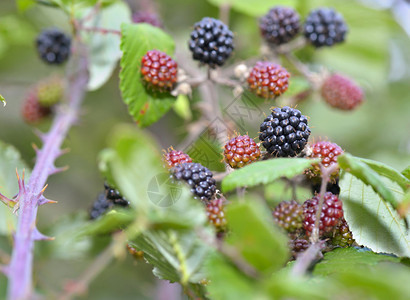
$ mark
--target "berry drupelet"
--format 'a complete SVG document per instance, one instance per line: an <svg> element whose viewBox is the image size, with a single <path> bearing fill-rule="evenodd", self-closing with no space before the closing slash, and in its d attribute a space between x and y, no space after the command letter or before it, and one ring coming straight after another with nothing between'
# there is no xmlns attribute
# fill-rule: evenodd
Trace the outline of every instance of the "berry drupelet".
<svg viewBox="0 0 410 300"><path fill-rule="evenodd" d="M321 94L323 98L330 106L343 110L353 110L363 102L363 97L364 97L362 89L354 82L350 79L344 76L337 74L335 74L328 77L324 82L321 89Z"/></svg>
<svg viewBox="0 0 410 300"><path fill-rule="evenodd" d="M327 191L324 195L324 201L321 213L319 224L319 235L321 236L325 233L331 232L334 228L340 224L343 217L343 207L341 200L335 195ZM311 199L305 201L303 205L304 215L304 219L303 226L307 235L311 235L315 225L316 216L316 212L318 208L320 193Z"/></svg>
<svg viewBox="0 0 410 300"><path fill-rule="evenodd" d="M233 168L240 168L253 162L258 160L260 157L260 151L259 147L252 138L247 135L242 135L244 136L239 135L229 141L224 147L224 156L225 162L229 164Z"/></svg>
<svg viewBox="0 0 410 300"><path fill-rule="evenodd" d="M293 157L302 152L307 142L311 132L308 123L307 117L301 114L299 110L286 106L282 108L274 108L271 113L263 122L260 127L260 133L259 138L264 148L271 154L277 157Z"/></svg>
<svg viewBox="0 0 410 300"><path fill-rule="evenodd" d="M54 29L47 29L41 32L38 36L36 40L36 44L38 53L42 60L49 64L62 64L68 59L70 55L70 51L71 41L70 37L65 34L61 31L53 28Z"/></svg>
<svg viewBox="0 0 410 300"><path fill-rule="evenodd" d="M250 90L254 93L260 97L267 99L273 99L282 94L288 89L289 83L289 79L290 75L285 68L277 64L265 61L258 61L255 65L250 72L247 80Z"/></svg>
<svg viewBox="0 0 410 300"><path fill-rule="evenodd" d="M204 64L206 64L213 68L217 66L222 66L230 56L234 49L233 38L233 34L225 24L221 21L213 18L206 17L194 24L194 30L191 32L189 44L189 48L193 55L193 59L199 61Z"/></svg>
<svg viewBox="0 0 410 300"><path fill-rule="evenodd" d="M142 78L147 87L152 90L162 92L171 91L177 81L177 77L178 67L177 63L169 56L165 53L158 50L151 50L146 53L142 58L141 63L141 72Z"/></svg>
<svg viewBox="0 0 410 300"><path fill-rule="evenodd" d="M345 40L345 36L347 32L347 26L341 14L330 8L321 8L311 11L306 20L304 27L304 34L306 38L310 43L316 47L329 46L333 46L334 44L343 42Z"/></svg>
<svg viewBox="0 0 410 300"><path fill-rule="evenodd" d="M288 7L277 6L270 9L268 13L259 19L259 26L262 36L267 43L271 45L277 46L288 42L294 38L298 33L300 29L300 18L297 12L293 9Z"/></svg>
<svg viewBox="0 0 410 300"><path fill-rule="evenodd" d="M171 149L165 153L163 159L166 164L167 167L170 168L174 167L179 164L184 163L192 163L192 161L191 157L187 154L181 151Z"/></svg>
<svg viewBox="0 0 410 300"><path fill-rule="evenodd" d="M204 202L207 202L212 199L216 191L216 182L211 171L207 168L198 163L183 163L177 165L170 170L172 178L185 181L191 188L191 191L195 198L197 198Z"/></svg>

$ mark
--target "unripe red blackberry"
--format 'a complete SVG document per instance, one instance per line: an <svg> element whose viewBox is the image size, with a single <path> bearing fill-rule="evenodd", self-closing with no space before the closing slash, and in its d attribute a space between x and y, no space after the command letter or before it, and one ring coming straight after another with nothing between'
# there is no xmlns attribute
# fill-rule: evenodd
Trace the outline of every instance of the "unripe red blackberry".
<svg viewBox="0 0 410 300"><path fill-rule="evenodd" d="M229 164L233 168L240 168L253 162L258 160L260 157L260 151L259 147L252 138L247 135L242 135L244 136L239 135L227 142L224 148L224 156L225 162Z"/></svg>
<svg viewBox="0 0 410 300"><path fill-rule="evenodd" d="M36 44L39 55L42 60L49 64L61 64L65 62L69 58L70 54L71 40L69 36L68 36L58 29L53 28L44 30L39 34L36 40Z"/></svg>
<svg viewBox="0 0 410 300"><path fill-rule="evenodd" d="M347 223L344 217L342 219L339 225L334 229L333 234L333 235L330 240L331 244L335 246L344 247L349 247L353 245L354 245L355 241Z"/></svg>
<svg viewBox="0 0 410 300"><path fill-rule="evenodd" d="M43 81L37 84L36 86L38 98L38 101L42 106L49 107L56 104L57 103L63 98L64 94L64 86L62 81L60 78L54 77L56 78L51 78Z"/></svg>
<svg viewBox="0 0 410 300"><path fill-rule="evenodd" d="M312 147L312 155L310 155L314 158L321 158L321 162L324 167L328 167L333 164L337 163L337 156L341 155L343 152L342 148L335 143L333 143L326 141L322 141L315 143Z"/></svg>
<svg viewBox="0 0 410 300"><path fill-rule="evenodd" d="M292 255L295 259L306 250L308 249L310 245L309 241L308 241L304 239L293 239L295 240L290 240L289 245L289 247L291 250Z"/></svg>
<svg viewBox="0 0 410 300"><path fill-rule="evenodd" d="M169 169L170 168L171 168L177 165L177 164L186 163L192 163L192 160L189 155L181 151L173 150L174 149L169 149L164 155L164 161Z"/></svg>
<svg viewBox="0 0 410 300"><path fill-rule="evenodd" d="M344 41L347 30L347 26L341 14L330 8L320 8L310 12L305 22L304 29L304 34L310 43L316 47L328 46L332 46L337 43L340 43Z"/></svg>
<svg viewBox="0 0 410 300"><path fill-rule="evenodd" d="M343 217L343 208L342 201L335 195L329 192L324 193L324 201L321 213L319 224L319 235L321 236L325 233L330 232L337 226L339 225ZM305 201L304 205L303 203L304 217L303 226L307 235L311 235L315 225L316 216L316 212L318 208L320 193L311 199Z"/></svg>
<svg viewBox="0 0 410 300"><path fill-rule="evenodd" d="M157 14L151 12L145 11L137 11L132 15L132 19L133 23L146 23L156 27L161 28L163 27L163 25L160 19Z"/></svg>
<svg viewBox="0 0 410 300"><path fill-rule="evenodd" d="M321 89L321 94L324 99L327 103L333 107L344 110L352 110L362 103L364 95L362 89L354 82L348 78L338 74L335 74L328 77L324 82Z"/></svg>
<svg viewBox="0 0 410 300"><path fill-rule="evenodd" d="M234 49L233 38L233 34L225 24L221 21L213 18L206 17L194 24L194 30L191 32L189 44L189 48L193 55L193 59L208 65L212 68L223 65L230 56Z"/></svg>
<svg viewBox="0 0 410 300"><path fill-rule="evenodd" d="M262 35L265 40L268 44L276 45L280 45L288 42L295 37L298 33L300 29L300 18L298 13L294 9L287 7L276 6L270 9L268 13L259 19L259 27Z"/></svg>
<svg viewBox="0 0 410 300"><path fill-rule="evenodd" d="M215 228L219 231L225 231L227 222L225 218L224 205L224 198L217 198L219 199L214 199L207 203L206 208L206 212L209 222L215 226Z"/></svg>
<svg viewBox="0 0 410 300"><path fill-rule="evenodd" d="M28 93L23 103L22 110L22 116L25 121L26 122L30 124L39 122L40 121L51 115L52 111L51 111L50 107L46 107L41 105L38 101L37 89L33 88Z"/></svg>
<svg viewBox="0 0 410 300"><path fill-rule="evenodd" d="M255 65L250 72L247 80L250 90L254 93L260 97L267 99L273 99L282 94L288 89L290 75L285 68L277 64L265 61L258 61Z"/></svg>
<svg viewBox="0 0 410 300"><path fill-rule="evenodd" d="M185 181L191 188L191 191L195 198L197 198L204 202L211 200L214 195L216 191L216 183L213 177L213 173L207 168L198 163L183 163L177 165L170 170L172 178Z"/></svg>
<svg viewBox="0 0 410 300"><path fill-rule="evenodd" d="M141 61L141 70L142 78L147 87L148 88L157 91L162 92L171 91L177 81L177 77L178 67L177 63L169 56L165 53L158 50L151 50L146 53L143 57Z"/></svg>
<svg viewBox="0 0 410 300"><path fill-rule="evenodd" d="M260 133L259 138L267 152L277 157L293 157L302 152L307 142L311 132L308 123L307 117L301 114L299 110L286 106L282 108L274 108L271 113L263 122L260 127Z"/></svg>
<svg viewBox="0 0 410 300"><path fill-rule="evenodd" d="M279 203L276 207L273 212L273 216L276 223L287 231L290 232L294 232L303 227L303 210L302 206L298 203L293 200L291 201L283 201Z"/></svg>

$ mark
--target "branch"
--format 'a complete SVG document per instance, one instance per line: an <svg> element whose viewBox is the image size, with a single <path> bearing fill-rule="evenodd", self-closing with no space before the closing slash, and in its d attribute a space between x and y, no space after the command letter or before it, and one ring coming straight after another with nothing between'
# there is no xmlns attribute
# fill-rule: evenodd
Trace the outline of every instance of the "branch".
<svg viewBox="0 0 410 300"><path fill-rule="evenodd" d="M321 258L321 250L323 249L324 245L324 241L319 241L319 242L312 244L308 249L298 256L298 257L291 271L292 275L295 276L302 276L306 273L313 262Z"/></svg>
<svg viewBox="0 0 410 300"><path fill-rule="evenodd" d="M17 226L17 230L14 237L14 247L10 264L8 268L8 299L12 300L23 299L29 299L32 295L32 273L34 240L48 239L38 231L36 227L36 220L38 205L50 202L43 195L44 187L49 176L55 173L57 169L54 164L55 160L63 153L61 146L70 128L76 121L79 114L80 107L85 94L88 80L88 62L86 54L86 50L83 45L78 44L75 48L77 51L76 55L72 57L71 64L75 69L68 77L68 85L66 98L68 99L68 105L60 107L48 133L40 135L40 137L44 143L42 149L37 150L37 159L28 183L25 187L24 181L24 177L21 181L18 197L16 198L19 202L19 213Z"/></svg>

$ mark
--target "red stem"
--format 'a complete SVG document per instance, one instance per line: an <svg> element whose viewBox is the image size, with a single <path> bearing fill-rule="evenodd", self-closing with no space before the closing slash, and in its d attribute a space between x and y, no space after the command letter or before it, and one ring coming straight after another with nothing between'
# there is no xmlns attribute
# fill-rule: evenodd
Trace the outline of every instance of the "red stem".
<svg viewBox="0 0 410 300"><path fill-rule="evenodd" d="M79 54L75 67L77 68L76 73L69 78L69 84L67 90L68 106L60 109L55 118L49 132L41 136L44 143L43 148L37 151L37 159L29 181L27 186L20 184L19 205L19 213L17 226L17 230L14 237L14 247L10 264L7 269L7 274L9 279L8 292L8 299L13 300L31 298L33 290L32 283L32 272L34 241L48 238L39 233L36 228L36 220L38 205L44 203L46 200L42 194L43 189L49 176L55 173L59 170L54 166L54 162L62 153L60 148L70 128L76 121L82 101L84 97L88 80L88 62L85 54ZM78 47L77 50L82 52L83 47Z"/></svg>

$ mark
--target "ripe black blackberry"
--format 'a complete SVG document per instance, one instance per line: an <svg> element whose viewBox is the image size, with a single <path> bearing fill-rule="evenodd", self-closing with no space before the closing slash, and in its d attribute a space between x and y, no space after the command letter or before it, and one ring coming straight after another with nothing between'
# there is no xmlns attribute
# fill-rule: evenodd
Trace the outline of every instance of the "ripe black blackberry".
<svg viewBox="0 0 410 300"><path fill-rule="evenodd" d="M65 34L61 31L53 28L44 30L37 36L36 42L37 50L42 60L49 64L62 64L68 59L70 55L70 51L71 41L70 37Z"/></svg>
<svg viewBox="0 0 410 300"><path fill-rule="evenodd" d="M295 37L298 33L300 29L300 18L298 14L293 8L277 6L270 9L268 13L259 19L259 27L262 35L265 40L268 44L275 45L280 45L288 42Z"/></svg>
<svg viewBox="0 0 410 300"><path fill-rule="evenodd" d="M105 191L106 198L114 204L120 206L127 207L129 204L129 202L121 195L119 191L110 186L106 183L104 183Z"/></svg>
<svg viewBox="0 0 410 300"><path fill-rule="evenodd" d="M113 201L108 200L105 193L103 192L101 193L100 193L90 209L90 218L92 219L96 219L102 215L114 205Z"/></svg>
<svg viewBox="0 0 410 300"><path fill-rule="evenodd" d="M300 153L304 148L307 142L311 132L310 128L308 126L308 121L306 116L302 115L299 110L286 106L282 108L274 108L269 116L268 115L260 126L260 133L259 138L262 144L269 154L271 154L277 157L293 157Z"/></svg>
<svg viewBox="0 0 410 300"><path fill-rule="evenodd" d="M311 11L306 20L304 27L304 34L311 44L312 44L316 47L329 46L333 46L334 44L343 42L348 29L346 24L341 14L340 14L331 8L320 8L315 10Z"/></svg>
<svg viewBox="0 0 410 300"><path fill-rule="evenodd" d="M333 231L341 222L343 217L343 212L342 203L340 199L335 195L330 192L326 192L324 195L324 201L319 222L319 235L321 236L326 233ZM316 214L319 202L320 194L319 194L310 199L305 201L303 205L304 213L304 219L303 226L307 235L310 236L315 226Z"/></svg>
<svg viewBox="0 0 410 300"><path fill-rule="evenodd" d="M279 203L276 207L273 212L273 216L276 223L287 231L290 232L294 232L303 227L303 210L302 206L298 203L293 200L291 201L283 201Z"/></svg>
<svg viewBox="0 0 410 300"><path fill-rule="evenodd" d="M213 18L206 17L194 24L194 30L191 32L189 44L189 48L193 55L193 59L209 65L212 69L218 66L222 66L230 56L234 48L233 41L233 34L225 24L221 21Z"/></svg>
<svg viewBox="0 0 410 300"><path fill-rule="evenodd" d="M183 163L177 165L170 170L173 178L180 181L181 180L185 181L191 188L191 192L195 195L194 198L198 198L202 201L206 202L211 200L216 191L216 183L212 173L209 169L205 167L198 163Z"/></svg>

